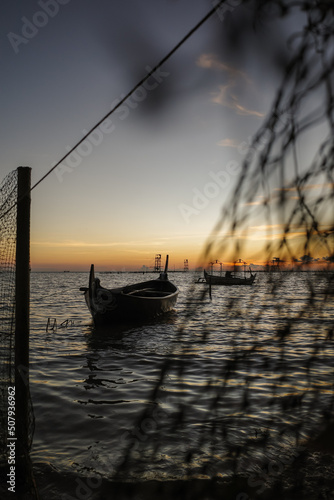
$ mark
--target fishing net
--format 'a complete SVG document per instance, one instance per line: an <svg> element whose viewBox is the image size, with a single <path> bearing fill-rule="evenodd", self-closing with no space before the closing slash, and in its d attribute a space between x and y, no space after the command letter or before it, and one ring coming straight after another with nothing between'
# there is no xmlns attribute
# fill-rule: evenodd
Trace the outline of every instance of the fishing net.
<svg viewBox="0 0 334 500"><path fill-rule="evenodd" d="M236 33L236 22L224 24L227 34L224 42L240 47L248 27L273 17L289 16L297 8L307 16L303 29L291 37L289 61L285 65L284 77L267 118L256 134L245 155L240 176L205 246L202 257L203 264L228 256L231 262L247 254L250 241L263 242L257 256L270 271L259 278L260 295L254 286L247 294L213 291L213 299L221 293L220 312L215 316L208 315L208 290L193 286L189 291L187 317L178 333L175 351L164 364L150 398L150 405L139 418L117 473L137 470L139 462L146 462L146 470L165 458L173 448L178 450L180 458L175 470L183 470L183 478L215 480L210 483L213 499L218 481L225 486L224 497L245 500L267 494L271 498L317 498L321 494L325 498L333 481L334 426L333 345L334 274L334 56L333 7L330 2L268 2L243 2L249 6L247 22L242 16ZM201 338L191 338L192 325L198 315L208 316ZM191 400L183 398L189 377L198 381ZM302 148L306 149L310 140L316 147L316 155L297 154ZM217 345L217 331L223 348L220 353L209 349ZM172 446L163 439L163 434L176 436ZM203 498L204 492L191 492L191 498ZM220 363L210 364L210 357L220 357ZM176 395L166 399L166 387ZM205 498L212 498L206 485Z"/></svg>
<svg viewBox="0 0 334 500"><path fill-rule="evenodd" d="M1 461L6 461L7 449L7 417L8 395L8 386L15 386L15 354L14 350L15 344L15 279L16 249L16 219L17 211L16 207L17 195L17 184L18 178L17 171L13 171L5 177L0 187L0 367L1 427L1 438L0 442L1 450Z"/></svg>
<svg viewBox="0 0 334 500"><path fill-rule="evenodd" d="M16 253L17 231L17 211L19 171L15 170L6 176L0 187L0 372L1 438L0 442L1 452L1 464L7 463L8 453L8 439L10 435L15 436L21 429L21 425L27 425L28 439L27 443L28 449L23 452L28 455L32 442L34 427L34 414L29 390L23 395L17 393L15 373L16 369L15 352L15 335L16 287ZM16 412L17 402L13 406L12 402L14 398L27 397L28 419L26 424ZM18 366L18 372L25 381L26 373L24 367ZM16 429L10 431L14 434L9 434L9 425ZM9 410L15 411L10 413Z"/></svg>

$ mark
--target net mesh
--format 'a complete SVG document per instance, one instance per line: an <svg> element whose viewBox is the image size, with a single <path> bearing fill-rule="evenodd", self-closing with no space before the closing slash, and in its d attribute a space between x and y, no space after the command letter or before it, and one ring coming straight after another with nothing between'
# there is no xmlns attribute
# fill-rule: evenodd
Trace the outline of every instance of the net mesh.
<svg viewBox="0 0 334 500"><path fill-rule="evenodd" d="M8 387L15 385L15 354L14 349L15 339L14 335L15 329L15 274L16 252L16 230L17 206L16 207L17 196L18 174L16 170L6 176L0 187L0 388L1 422L0 457L1 461L5 460L7 440L7 395Z"/></svg>
<svg viewBox="0 0 334 500"><path fill-rule="evenodd" d="M267 498L288 498L283 491L291 491L289 498L315 498L331 482L334 447L333 332L334 193L333 170L334 146L333 11L331 15L331 30L326 30L329 2L317 2L308 10L309 23L298 37L298 43L267 119L256 135L245 157L239 178L204 249L203 264L231 254L231 262L248 253L247 243L254 238L251 230L261 222L266 231L261 237L263 245L257 257L265 262L293 262L295 269L318 263L318 272L298 274L271 267L273 272L262 278L264 295L260 298L253 289L243 301L236 298L222 301L219 317L209 317L196 351L185 341L198 314L206 314L207 293L193 287L189 292L188 319L179 331L179 346L183 341L183 353L166 360L159 379L152 391L152 402L164 404L166 418L156 418L153 404L140 417L135 431L143 431L145 421L152 425L141 439L133 437L129 442L120 472L134 470L139 457L150 465L166 454L162 437L169 424L175 435L175 447L179 446L183 464L188 465L188 477L216 478L236 477L234 498L258 498L269 485L272 489ZM221 337L225 342L219 368L213 368L204 358L199 360L198 352L209 346L219 321L221 326ZM317 150L313 158L298 160L297 147L304 147L321 126L321 134L314 140ZM185 402L183 396L188 376L194 377L194 372L201 376L201 382L191 402ZM175 397L168 407L164 393L165 387L175 380ZM263 12L266 2L255 2L254 25ZM318 103L316 110L309 106L310 101ZM308 352L299 349L308 342ZM194 414L201 417L200 425L195 421ZM283 2L271 2L283 8ZM256 414L262 416L257 421L252 418ZM291 13L286 4L284 14ZM236 392L237 385L245 390ZM321 461L326 453L328 462Z"/></svg>

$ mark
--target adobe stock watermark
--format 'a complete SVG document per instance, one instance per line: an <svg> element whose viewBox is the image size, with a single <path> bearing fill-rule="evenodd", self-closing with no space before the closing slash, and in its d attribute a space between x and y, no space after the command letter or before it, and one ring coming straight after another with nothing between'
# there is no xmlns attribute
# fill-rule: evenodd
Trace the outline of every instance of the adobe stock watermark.
<svg viewBox="0 0 334 500"><path fill-rule="evenodd" d="M201 190L196 187L192 189L193 195L192 200L192 204L188 205L183 203L178 205L178 208L185 222L189 225L190 219L193 215L197 215L208 206L211 200L218 197L222 190L226 188L231 182L232 178L240 174L241 167L238 161L231 161L226 164L225 170L221 170L217 172L211 171L208 173L211 180L205 184Z"/></svg>
<svg viewBox="0 0 334 500"><path fill-rule="evenodd" d="M213 7L216 7L216 12L218 16L221 21L224 21L227 13L229 12L233 12L234 11L236 7L240 6L243 2L243 0L226 0L223 4L219 5L218 4L220 3L219 0L213 0L212 3Z"/></svg>
<svg viewBox="0 0 334 500"><path fill-rule="evenodd" d="M233 177L238 176L241 172L242 167L238 161L233 160L228 162L225 169L217 172L211 171L209 173L210 181L205 184L202 189L196 187L192 189L193 195L191 205L183 203L178 205L179 210L185 222L188 224L192 215L197 215L209 205L210 201L220 195L220 194L231 182ZM239 154L243 156L250 154L254 156L256 153L261 152L269 141L271 137L263 135L259 141L255 143L252 136L250 136L244 141L238 144L236 148Z"/></svg>
<svg viewBox="0 0 334 500"><path fill-rule="evenodd" d="M63 182L63 178L64 174L71 173L82 163L83 159L91 155L95 148L101 145L106 135L109 135L116 130L116 125L111 119L107 118L93 132L66 158L67 159L54 170L59 182ZM125 120L130 114L132 110L137 108L139 104L145 100L149 94L159 86L171 73L163 71L159 68L154 72L150 66L146 66L145 69L150 76L146 81L133 92L126 101L115 110L114 115L120 120ZM120 97L115 99L111 104L111 109L118 105L126 95L121 93ZM70 145L66 146L67 151L72 151ZM86 130L81 131L85 135L89 132Z"/></svg>
<svg viewBox="0 0 334 500"><path fill-rule="evenodd" d="M275 479L277 480L284 472L287 466L291 465L306 448L305 446L300 446L293 450L288 452L278 453L274 459L270 459L266 470L264 469L257 473L250 474L247 481L248 485L252 488L258 488L254 494L257 496L263 493ZM251 500L251 498L247 492L241 492L236 496L236 500Z"/></svg>
<svg viewBox="0 0 334 500"><path fill-rule="evenodd" d="M153 433L158 431L159 425L163 424L166 420L170 418L168 412L161 407L163 403L170 404L171 399L168 395L164 402L158 399L154 400L157 404L152 413L141 421L137 427L130 431L123 432L119 439L119 443L123 445L123 450L130 449L133 451L138 451L140 445L146 442ZM101 487L103 482L102 477L96 473L96 474L84 480L83 478L77 477L75 481L76 482L74 495L66 493L62 494L61 500L89 500L93 495L97 494L97 490ZM123 461L124 457L123 455L118 458L112 460L113 464L108 464L108 476L109 478L114 474L116 474ZM141 500L141 495L136 495L133 499Z"/></svg>
<svg viewBox="0 0 334 500"><path fill-rule="evenodd" d="M75 491L75 496L64 492L61 496L61 500L88 500L92 498L93 492L101 487L102 483L102 478L98 475L94 475L84 479L77 477L76 480L77 485Z"/></svg>
<svg viewBox="0 0 334 500"><path fill-rule="evenodd" d="M40 29L44 28L49 22L50 18L54 18L58 13L60 9L60 6L68 4L71 0L39 0L38 4L41 9L34 13L31 19L29 19L25 16L21 18L22 23L21 34L10 32L6 35L15 53L18 54L22 44L25 45L39 33Z"/></svg>

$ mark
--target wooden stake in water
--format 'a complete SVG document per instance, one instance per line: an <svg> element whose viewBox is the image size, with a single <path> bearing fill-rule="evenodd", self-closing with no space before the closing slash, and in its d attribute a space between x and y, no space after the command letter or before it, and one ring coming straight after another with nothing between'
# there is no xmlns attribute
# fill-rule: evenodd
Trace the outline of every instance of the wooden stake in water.
<svg viewBox="0 0 334 500"><path fill-rule="evenodd" d="M30 289L30 209L31 199L30 195L31 179L31 169L28 167L18 167L17 220L16 265L16 294L15 317L15 383L16 417L16 447L17 457L27 455L29 447L29 311Z"/></svg>

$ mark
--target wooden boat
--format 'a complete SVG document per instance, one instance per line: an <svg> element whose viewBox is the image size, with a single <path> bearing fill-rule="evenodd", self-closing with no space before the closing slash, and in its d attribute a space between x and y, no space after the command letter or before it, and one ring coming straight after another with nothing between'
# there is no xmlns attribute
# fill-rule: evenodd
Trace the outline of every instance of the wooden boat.
<svg viewBox="0 0 334 500"><path fill-rule="evenodd" d="M240 274L235 271L226 271L224 276L222 275L215 275L207 273L204 269L204 276L207 283L213 285L224 285L228 286L237 285L252 285L256 277L256 273L252 273L251 269L249 267L249 277L246 276L246 271L244 271L244 276L240 276Z"/></svg>
<svg viewBox="0 0 334 500"><path fill-rule="evenodd" d="M93 264L91 265L88 288L84 287L79 289L84 293L86 303L96 325L106 325L121 321L131 321L158 316L173 309L179 292L177 287L168 280L167 272L168 266L168 257L167 255L165 269L160 275L158 279L143 282L112 289L103 288L100 284L100 280L95 277Z"/></svg>
<svg viewBox="0 0 334 500"><path fill-rule="evenodd" d="M207 282L205 278L201 277L200 277L193 283L198 284L206 284Z"/></svg>

